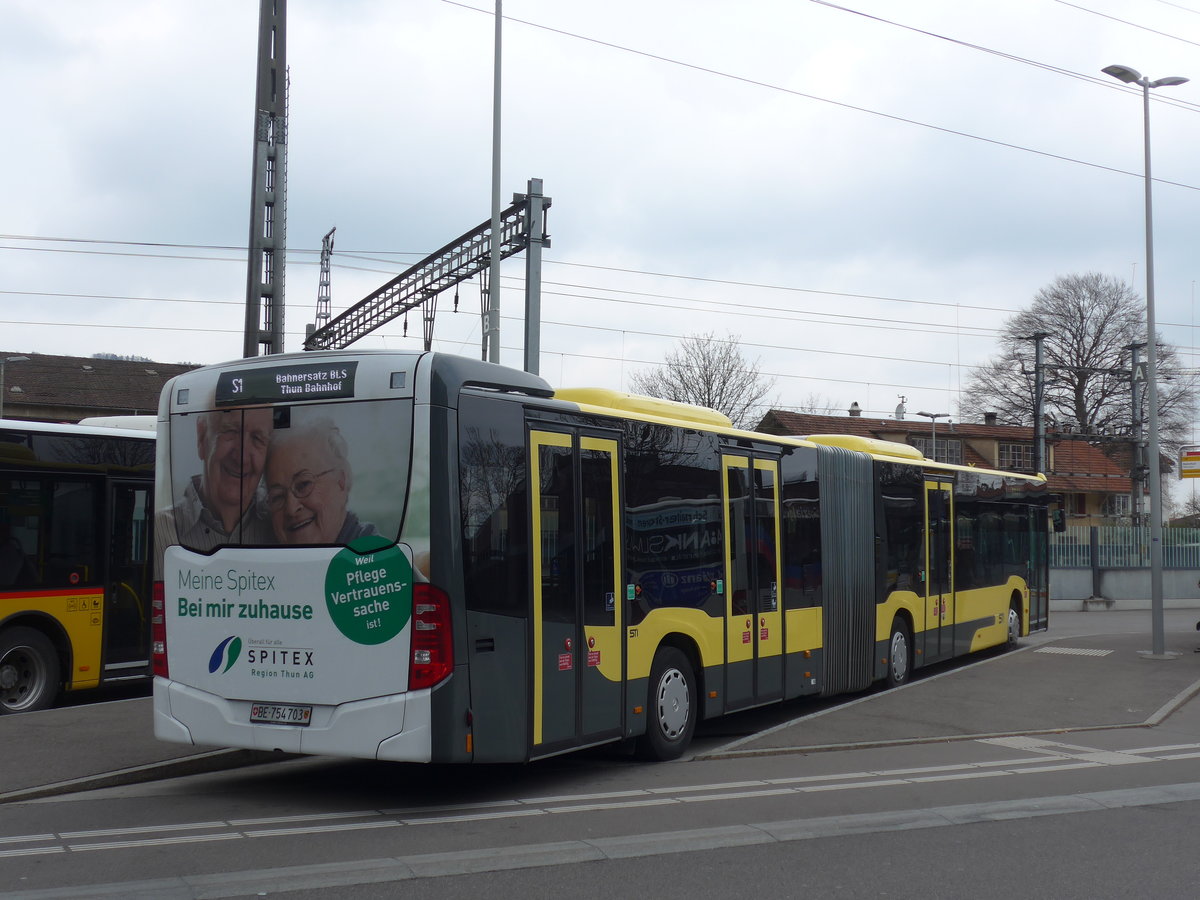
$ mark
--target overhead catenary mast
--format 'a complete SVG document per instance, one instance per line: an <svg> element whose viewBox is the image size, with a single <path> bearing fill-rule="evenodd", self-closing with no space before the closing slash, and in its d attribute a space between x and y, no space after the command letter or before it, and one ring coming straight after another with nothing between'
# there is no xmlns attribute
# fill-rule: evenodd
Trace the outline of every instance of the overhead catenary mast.
<svg viewBox="0 0 1200 900"><path fill-rule="evenodd" d="M490 243L487 287L487 307L484 315L483 326L486 344L486 360L500 363L500 288L501 236L500 183L501 175L501 78L502 0L495 0L494 40L493 121L491 184L491 216Z"/></svg>
<svg viewBox="0 0 1200 900"><path fill-rule="evenodd" d="M286 62L286 0L260 0L251 209L248 254L244 357L281 353L284 349L284 325L286 230L287 71Z"/></svg>
<svg viewBox="0 0 1200 900"><path fill-rule="evenodd" d="M331 317L331 259L334 243L334 234L337 227L333 227L323 238L320 259L320 270L317 301L314 322L307 326L306 337L327 325Z"/></svg>
<svg viewBox="0 0 1200 900"><path fill-rule="evenodd" d="M526 340L528 348L537 347L540 322L541 252L551 246L547 226L547 211L553 201L542 193L543 184L540 178L530 178L527 193L514 195L512 204L500 213L499 252L493 252L491 220L485 222L434 252L307 336L305 350L341 349L410 310L421 306L426 350L431 349L437 294L488 270L492 258L502 260L522 251L527 251L526 292Z"/></svg>

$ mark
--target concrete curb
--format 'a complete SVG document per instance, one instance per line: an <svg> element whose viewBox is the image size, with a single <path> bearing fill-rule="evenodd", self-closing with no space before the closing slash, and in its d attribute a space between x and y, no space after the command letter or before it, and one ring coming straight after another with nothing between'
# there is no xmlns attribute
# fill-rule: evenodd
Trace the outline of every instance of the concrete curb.
<svg viewBox="0 0 1200 900"><path fill-rule="evenodd" d="M274 751L234 750L212 750L205 753L107 772L35 787L0 793L0 804L28 801L64 794L140 783L264 764L294 758L292 755L273 752Z"/></svg>

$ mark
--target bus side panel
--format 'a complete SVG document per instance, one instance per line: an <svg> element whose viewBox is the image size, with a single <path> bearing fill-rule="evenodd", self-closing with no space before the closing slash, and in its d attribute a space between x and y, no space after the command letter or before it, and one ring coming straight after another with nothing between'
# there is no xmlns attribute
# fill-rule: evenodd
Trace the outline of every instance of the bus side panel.
<svg viewBox="0 0 1200 900"><path fill-rule="evenodd" d="M873 667L873 679L883 680L887 675L890 651L891 628L894 621L898 618L910 628L910 638L923 630L925 605L924 598L911 591L905 590L899 590L890 592L885 601L876 607L874 642L875 652ZM922 666L921 657L916 655L911 664L913 669Z"/></svg>
<svg viewBox="0 0 1200 900"><path fill-rule="evenodd" d="M824 668L822 644L824 631L821 530L822 505L818 475L819 460L817 448L793 448L792 452L784 454L780 462L782 499L781 518L781 549L783 568L782 604L785 611L785 628L784 699L820 692Z"/></svg>
<svg viewBox="0 0 1200 900"><path fill-rule="evenodd" d="M468 612L466 637L473 701L470 708L475 762L510 762L527 758L529 741L527 668L524 662L529 656L526 641L527 623L522 619L479 612Z"/></svg>
<svg viewBox="0 0 1200 900"><path fill-rule="evenodd" d="M402 532L405 538L420 546L440 549L435 560L431 554L428 564L430 581L455 599L462 598L462 570L452 562L462 558L459 506L457 415L445 406L419 404L414 411L412 463L408 507ZM431 700L432 759L439 762L466 762L472 759L469 743L471 699L468 650L469 631L465 604L451 601L454 669L450 678L433 689Z"/></svg>
<svg viewBox="0 0 1200 900"><path fill-rule="evenodd" d="M801 696L818 694L821 692L820 677L825 668L823 648L817 648L790 656L786 665L785 700Z"/></svg>
<svg viewBox="0 0 1200 900"><path fill-rule="evenodd" d="M1007 583L999 586L960 591L956 596L956 615L954 645L956 656L1003 644L1007 639L1007 612L1014 592L1012 584ZM1016 586L1016 595L1024 597L1024 592L1020 586Z"/></svg>
<svg viewBox="0 0 1200 900"><path fill-rule="evenodd" d="M103 589L98 589L0 592L0 628L16 623L31 626L47 635L55 645L69 648L67 658L63 659L66 690L92 689L100 684Z"/></svg>
<svg viewBox="0 0 1200 900"><path fill-rule="evenodd" d="M1045 584L1047 535L1044 492L1026 490L999 475L983 475L961 479L956 491L955 585L959 595L955 648L958 654L1006 643L1008 635L1008 612L1014 603L1020 616L1022 636L1036 627L1040 615L1044 626L1045 591L1037 588Z"/></svg>
<svg viewBox="0 0 1200 900"><path fill-rule="evenodd" d="M722 470L717 436L700 431L628 421L622 445L624 453L624 585L627 668L626 713L627 733L632 736L645 733L649 677L656 653L664 642L680 647L691 658L703 718L726 712L725 683L726 581Z"/></svg>
<svg viewBox="0 0 1200 900"><path fill-rule="evenodd" d="M628 679L627 704L629 708L627 720L631 725L630 734L642 734L645 729L645 715L635 713L636 708L645 707L650 672L656 652L664 644L682 646L695 663L695 675L701 682L697 684L703 709L703 719L724 714L723 684L726 667L724 660L724 619L712 616L705 610L680 607L663 607L650 611L638 625L627 629ZM707 696L712 691L718 692L715 698ZM747 676L752 674L747 663Z"/></svg>
<svg viewBox="0 0 1200 900"><path fill-rule="evenodd" d="M463 560L461 571L441 573L452 596L463 597L464 629L456 622L456 666L465 663L470 693L461 723L469 714L474 760L484 762L510 762L528 759L531 745L529 647L530 587L529 491L527 481L524 410L518 399L464 394L460 396L452 448L445 451L455 459L455 507L441 518L452 525L454 558ZM460 667L453 678L466 684ZM447 417L446 435L456 417Z"/></svg>

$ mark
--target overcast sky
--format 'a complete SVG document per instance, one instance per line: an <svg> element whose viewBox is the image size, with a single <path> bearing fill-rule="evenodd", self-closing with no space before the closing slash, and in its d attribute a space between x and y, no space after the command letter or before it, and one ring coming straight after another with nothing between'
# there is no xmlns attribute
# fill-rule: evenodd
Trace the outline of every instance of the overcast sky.
<svg viewBox="0 0 1200 900"><path fill-rule="evenodd" d="M890 416L903 395L909 411L958 412L958 387L990 355L1005 319L1057 276L1098 270L1145 290L1142 96L1099 72L1112 63L1197 81L1152 92L1157 316L1160 329L1195 367L1200 191L1200 0L975 0L846 0L843 6L806 0L607 0L603 3L505 0L503 36L503 202L537 176L553 201L545 269L541 371L554 385L628 388L631 374L662 359L683 334L739 335L746 354L777 380L771 397L779 407L858 402L869 415ZM4 135L0 148L0 285L4 353L135 354L166 362L214 362L241 356L253 140L257 0L7 0L0 9L0 82L5 85ZM427 253L486 220L490 211L494 6L484 0L289 0L287 47L290 76L286 349L298 351L315 310L321 237L337 226L332 285L335 316ZM480 342L478 283L440 301L434 349L477 356ZM518 256L503 266L503 362L522 364L524 263ZM399 320L353 346L419 349L422 323L414 314L406 338Z"/></svg>

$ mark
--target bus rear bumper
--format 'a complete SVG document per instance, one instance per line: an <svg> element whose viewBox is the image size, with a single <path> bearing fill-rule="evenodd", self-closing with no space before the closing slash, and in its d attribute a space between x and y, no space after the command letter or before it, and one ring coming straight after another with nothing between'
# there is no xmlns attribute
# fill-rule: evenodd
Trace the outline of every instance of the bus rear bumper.
<svg viewBox="0 0 1200 900"><path fill-rule="evenodd" d="M154 731L158 740L216 747L232 747L289 753L383 759L396 761L429 762L431 757L430 690L330 705L313 705L311 724L304 726L249 723L250 701L232 700L173 681L156 679L154 695Z"/></svg>

